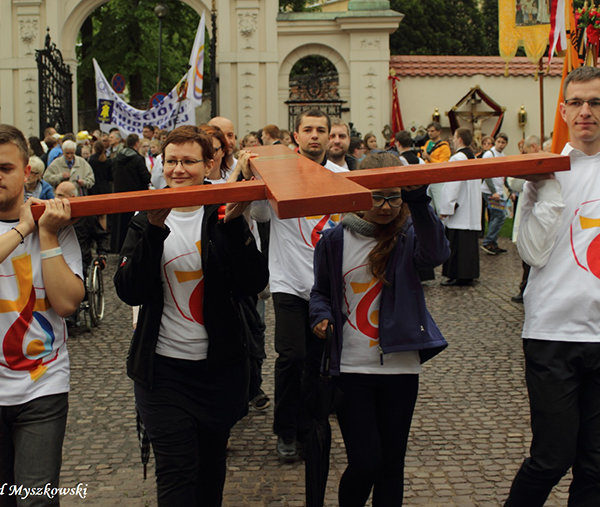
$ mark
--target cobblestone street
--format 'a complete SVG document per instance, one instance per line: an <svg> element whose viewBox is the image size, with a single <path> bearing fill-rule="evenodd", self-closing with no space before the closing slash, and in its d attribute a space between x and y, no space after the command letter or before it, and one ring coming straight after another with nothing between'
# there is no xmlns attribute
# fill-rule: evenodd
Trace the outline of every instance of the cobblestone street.
<svg viewBox="0 0 600 507"><path fill-rule="evenodd" d="M405 505L500 505L505 499L513 477L527 452L530 440L529 409L524 381L523 358L520 334L523 315L522 305L510 302L510 297L516 293L521 274L521 264L514 246L505 238L499 244L509 252L496 256L481 255L481 279L474 287L440 287L439 269L436 282L425 288L429 308L449 343L448 349L424 365L406 460ZM144 482L136 433L132 383L125 374L125 360L131 335L131 309L119 301L112 286L112 275L118 258L111 256L109 271L105 273L107 309L104 321L91 332L78 332L71 336L69 344L72 374L69 417L64 446L61 486L70 488L80 482L87 485L87 498L62 497L63 505L156 505L153 459ZM281 465L275 451L276 438L271 432L273 405L263 412L253 411L232 430L224 502L225 506L304 506L304 466L302 462ZM332 417L333 441L326 505L337 505L337 487L346 459L339 428ZM273 402L273 313L270 299L267 304L267 359L263 368L264 388ZM553 492L547 505L566 505L568 477Z"/></svg>

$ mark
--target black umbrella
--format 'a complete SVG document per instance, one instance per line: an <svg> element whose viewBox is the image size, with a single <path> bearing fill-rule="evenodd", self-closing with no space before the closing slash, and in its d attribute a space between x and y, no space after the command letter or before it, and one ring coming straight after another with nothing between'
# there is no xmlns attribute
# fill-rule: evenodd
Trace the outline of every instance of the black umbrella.
<svg viewBox="0 0 600 507"><path fill-rule="evenodd" d="M330 349L332 341L332 326L328 326L326 339L323 354L323 371L320 376L313 403L310 425L304 443L305 465L305 490L307 507L323 507L330 462L331 432L329 417L334 405L335 389L329 374Z"/></svg>
<svg viewBox="0 0 600 507"><path fill-rule="evenodd" d="M137 431L141 454L141 459L143 466L143 477L145 481L147 474L147 465L149 461L150 449L150 442L144 425L136 406L136 423Z"/></svg>

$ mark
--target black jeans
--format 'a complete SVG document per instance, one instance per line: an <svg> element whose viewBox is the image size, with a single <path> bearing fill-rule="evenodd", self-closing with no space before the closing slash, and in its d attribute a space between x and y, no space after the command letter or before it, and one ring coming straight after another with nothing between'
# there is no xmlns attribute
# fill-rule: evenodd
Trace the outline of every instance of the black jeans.
<svg viewBox="0 0 600 507"><path fill-rule="evenodd" d="M18 496L8 494L9 485L40 488L50 485L50 489L58 487L62 458L62 448L65 432L68 409L68 392L36 398L24 404L0 407L0 486L7 484L4 495L0 495L0 507L16 505ZM32 495L23 500L19 499L19 505L58 505L61 498L57 495L53 497Z"/></svg>
<svg viewBox="0 0 600 507"><path fill-rule="evenodd" d="M150 390L134 383L136 404L147 431L155 455L158 504L162 506L183 505L212 507L221 505L226 471L226 446L230 429L237 419L241 408L247 408L247 368L239 365L220 369L217 373L209 369L206 361L190 361L155 355L154 387Z"/></svg>
<svg viewBox="0 0 600 507"><path fill-rule="evenodd" d="M274 433L286 439L301 438L308 424L307 403L308 394L315 391L318 382L320 362L324 343L313 334L310 328L308 312L308 301L297 296L284 293L273 293L273 300L275 315L275 348L278 355L275 362L275 388Z"/></svg>
<svg viewBox="0 0 600 507"><path fill-rule="evenodd" d="M360 374L342 373L336 383L343 393L337 415L345 445L348 459L348 465L342 476L339 487L339 507L357 507L365 505L373 488L373 507L402 506L404 478L404 463L410 427L418 391L418 374L396 375Z"/></svg>
<svg viewBox="0 0 600 507"><path fill-rule="evenodd" d="M573 478L569 491L569 506L600 506L600 343L578 343L528 339L523 342L526 364L526 379L530 401L531 424L533 436L529 457L524 461L513 482L506 505L534 507L543 505L553 487L572 466Z"/></svg>

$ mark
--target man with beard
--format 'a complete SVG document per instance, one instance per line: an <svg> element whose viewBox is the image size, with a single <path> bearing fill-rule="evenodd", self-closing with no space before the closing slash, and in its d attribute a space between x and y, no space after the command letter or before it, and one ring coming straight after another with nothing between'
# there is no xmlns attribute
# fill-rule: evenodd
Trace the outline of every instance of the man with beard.
<svg viewBox="0 0 600 507"><path fill-rule="evenodd" d="M348 155L348 153L350 146L350 134L348 126L344 123L333 123L330 131L327 155L328 159L337 165L346 169L351 170L357 169L357 159Z"/></svg>

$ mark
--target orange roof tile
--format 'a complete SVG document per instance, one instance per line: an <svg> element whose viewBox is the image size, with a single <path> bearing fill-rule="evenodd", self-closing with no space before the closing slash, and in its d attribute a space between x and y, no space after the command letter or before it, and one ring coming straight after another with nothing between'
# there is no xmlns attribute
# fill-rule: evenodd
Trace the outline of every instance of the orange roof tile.
<svg viewBox="0 0 600 507"><path fill-rule="evenodd" d="M505 61L500 56L461 56L439 55L393 55L390 60L390 68L393 68L399 77L430 77L453 76L471 76L475 75L494 76L504 76L505 68ZM514 57L509 64L509 76L533 76L537 67L525 57ZM554 57L550 68L549 77L562 76L562 58ZM548 60L544 59L544 70Z"/></svg>

